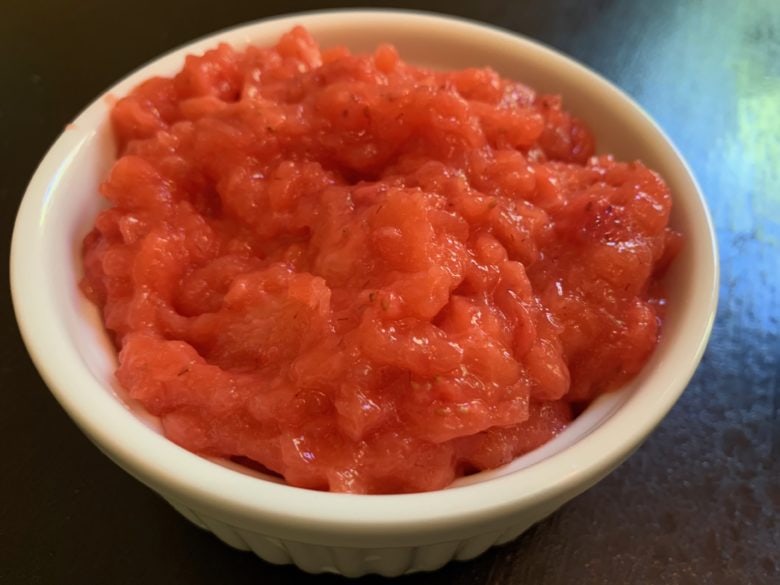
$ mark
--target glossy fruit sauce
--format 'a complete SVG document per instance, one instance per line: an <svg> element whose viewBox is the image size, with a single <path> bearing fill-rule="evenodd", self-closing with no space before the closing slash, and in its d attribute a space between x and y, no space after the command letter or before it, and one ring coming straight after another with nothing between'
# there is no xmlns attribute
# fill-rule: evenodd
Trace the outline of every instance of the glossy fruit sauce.
<svg viewBox="0 0 780 585"><path fill-rule="evenodd" d="M539 94L486 68L441 73L407 64L386 44L369 55L353 55L341 47L321 51L304 28L295 28L272 47L238 51L224 44L202 56L190 56L175 78L151 78L113 106L112 117L120 155L100 190L110 203L84 241L84 293L98 305L119 351L118 379L129 397L160 418L167 437L193 452L232 459L280 474L292 486L368 494L442 489L458 476L501 465L551 439L594 397L622 385L640 370L657 343L664 299L656 281L680 245L680 236L666 227L672 199L662 179L639 162L625 163L594 154L594 139L585 124L564 111L560 97Z"/></svg>

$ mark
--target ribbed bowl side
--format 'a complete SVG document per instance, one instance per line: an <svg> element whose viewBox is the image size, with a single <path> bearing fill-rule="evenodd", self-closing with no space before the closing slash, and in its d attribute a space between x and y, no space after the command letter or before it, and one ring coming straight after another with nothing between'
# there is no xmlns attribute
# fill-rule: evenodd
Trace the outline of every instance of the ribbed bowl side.
<svg viewBox="0 0 780 585"><path fill-rule="evenodd" d="M465 539L417 546L385 548L362 548L327 546L286 540L239 528L198 511L180 502L166 498L169 503L183 516L198 527L212 533L225 543L239 550L251 551L265 561L274 564L292 564L308 573L334 573L349 577L358 577L371 574L393 577L420 571L434 571L454 560L463 561L475 558L493 546L506 543L516 538L533 524L555 511L554 507L535 517L526 519L521 523L504 529L480 534Z"/></svg>

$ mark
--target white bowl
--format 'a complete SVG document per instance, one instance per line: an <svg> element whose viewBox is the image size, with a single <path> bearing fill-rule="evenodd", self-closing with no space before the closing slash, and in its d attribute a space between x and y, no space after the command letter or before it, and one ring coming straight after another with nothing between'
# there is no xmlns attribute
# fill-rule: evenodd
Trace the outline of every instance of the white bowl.
<svg viewBox="0 0 780 585"><path fill-rule="evenodd" d="M624 159L639 158L662 174L675 194L672 224L686 235L685 247L668 275L669 311L660 345L640 375L622 390L600 398L555 440L502 468L459 480L453 487L438 492L407 495L368 496L315 492L260 478L255 473L192 454L163 438L153 417L136 412L120 400L113 372L116 360L95 308L78 293L81 242L100 207L97 187L116 155L108 119L110 100L103 96L92 103L56 141L32 178L17 217L11 252L12 293L20 329L36 366L55 397L91 440L121 467L159 493L192 522L210 530L229 545L252 550L271 563L294 563L308 572L332 571L355 577L369 572L390 575L437 568L453 559L470 559L493 545L509 541L605 476L639 446L679 397L698 364L710 332L716 305L718 285L717 253L710 218L696 181L675 147L639 106L608 82L565 56L526 39L486 26L433 15L390 11L342 11L303 14L258 22L213 35L168 54L130 75L109 91L119 97L150 76L174 74L187 54L200 53L224 40L240 47L248 43L271 44L295 24L305 24L322 45L344 44L357 51L371 51L379 41L394 43L405 60L442 69L490 65L503 75L521 80L540 90L563 94L566 107L586 120L594 130L601 149Z"/></svg>

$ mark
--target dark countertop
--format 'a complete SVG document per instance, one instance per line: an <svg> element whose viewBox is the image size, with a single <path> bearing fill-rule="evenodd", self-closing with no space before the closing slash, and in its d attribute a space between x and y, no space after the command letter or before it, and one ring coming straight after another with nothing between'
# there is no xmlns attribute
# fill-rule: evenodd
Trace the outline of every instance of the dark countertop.
<svg viewBox="0 0 780 585"><path fill-rule="evenodd" d="M662 125L687 158L701 182L716 223L722 259L721 302L713 336L701 366L684 396L644 446L611 476L509 545L492 550L473 562L453 564L436 573L402 578L401 583L464 584L765 584L780 582L780 249L780 4L777 0L640 2L599 0L479 1L373 2L373 4L449 12L512 29L560 49L598 71L635 97ZM49 394L24 351L6 292L0 315L4 342L0 348L0 443L4 448L0 486L0 583L229 583L342 582L333 576L307 577L293 568L272 566L230 548L186 522L164 502L113 464L86 440ZM4 0L0 15L0 198L3 242L9 243L14 216L29 177L55 136L89 101L124 74L166 50L213 31L269 15L330 6L329 2L163 0L116 3L99 0ZM8 291L7 266L2 272L4 291Z"/></svg>

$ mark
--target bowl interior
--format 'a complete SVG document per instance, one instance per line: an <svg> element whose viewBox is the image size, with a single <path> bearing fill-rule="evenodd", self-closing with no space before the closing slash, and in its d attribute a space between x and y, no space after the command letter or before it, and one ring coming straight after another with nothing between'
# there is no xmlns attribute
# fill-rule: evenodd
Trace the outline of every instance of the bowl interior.
<svg viewBox="0 0 780 585"><path fill-rule="evenodd" d="M569 472L587 467L588 456L598 457L599 449L595 442L587 451L585 438L601 430L601 442L625 443L601 458L601 467L615 464L616 454L626 455L667 411L686 384L705 344L714 309L717 275L713 238L707 212L689 170L660 130L624 94L580 66L534 43L490 29L454 20L398 13L356 12L306 15L261 23L229 31L174 52L135 73L111 89L111 94L120 96L151 75L171 75L180 68L185 54L201 52L224 40L239 47L248 43L270 44L294 24L306 24L323 47L342 43L355 51L373 51L378 41L395 43L403 59L418 64L448 69L490 65L502 75L518 79L541 91L563 94L565 106L585 120L595 132L600 150L624 159L641 159L665 177L676 199L671 223L686 235L685 247L666 279L670 303L662 341L642 373L629 385L594 402L568 429L550 443L502 468L458 480L454 488L510 475L566 452L576 443L581 452L563 463ZM12 258L13 292L21 329L36 364L57 397L84 430L132 472L150 482L151 467L101 425L107 420L121 421L122 428L160 450L161 456L180 457L194 474L203 474L205 462L156 436L160 427L155 419L125 400L113 377L115 353L104 332L96 309L82 297L76 286L81 274L81 243L102 204L97 187L114 160L115 149L108 120L110 101L101 97L82 114L52 148L31 183L17 221ZM556 473L552 467L526 483L541 489ZM33 262L43 269L30 276L24 267ZM119 409L132 411L135 416L119 413Z"/></svg>

